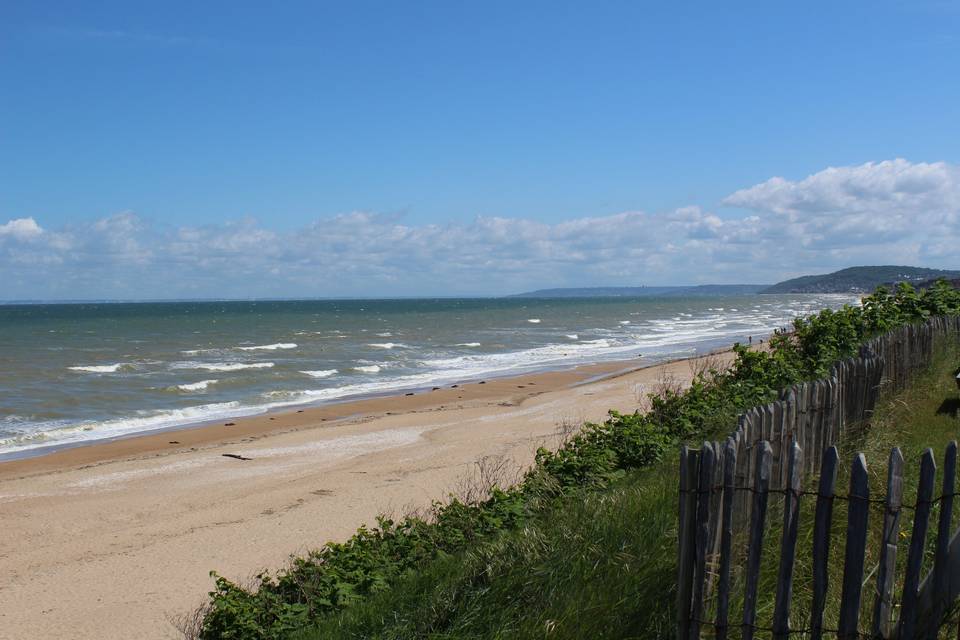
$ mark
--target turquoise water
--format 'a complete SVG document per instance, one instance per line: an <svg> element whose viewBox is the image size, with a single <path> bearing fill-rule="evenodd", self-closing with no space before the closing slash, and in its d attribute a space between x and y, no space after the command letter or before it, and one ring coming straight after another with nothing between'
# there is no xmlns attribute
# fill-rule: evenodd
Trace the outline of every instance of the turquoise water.
<svg viewBox="0 0 960 640"><path fill-rule="evenodd" d="M767 333L819 308L856 301L849 296L804 295L697 298L359 300L347 301L218 302L0 305L0 456L11 457L58 447L279 409L594 362L642 357L647 362L695 353Z"/></svg>

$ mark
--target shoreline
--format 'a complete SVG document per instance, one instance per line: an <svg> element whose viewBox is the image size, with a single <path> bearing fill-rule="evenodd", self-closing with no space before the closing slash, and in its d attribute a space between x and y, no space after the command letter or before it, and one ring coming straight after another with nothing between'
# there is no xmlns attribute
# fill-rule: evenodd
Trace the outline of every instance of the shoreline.
<svg viewBox="0 0 960 640"><path fill-rule="evenodd" d="M232 426L221 424L124 439L0 464L0 504L7 534L0 538L0 552L8 578L0 587L0 619L10 637L67 637L83 639L181 638L169 621L202 605L213 585L210 570L242 584L260 572L274 573L294 555L349 538L361 526L375 525L377 515L409 513L447 495L475 473L478 459L496 457L518 474L531 465L538 447L556 448L572 427L603 420L610 409L627 412L645 408L644 398L664 380L686 385L700 362L731 362L731 350L655 363L620 361L454 386L411 396L400 395L234 420Z"/></svg>
<svg viewBox="0 0 960 640"><path fill-rule="evenodd" d="M431 385L318 403L278 408L243 416L210 419L201 422L167 427L83 442L58 444L0 455L0 480L56 470L65 466L99 464L121 457L169 453L173 445L184 447L203 447L227 441L233 438L265 437L271 434L320 426L358 418L430 410L461 399L465 391L475 401L494 396L512 381L522 378L536 381L540 377L546 384L541 393L551 390L558 384L581 385L670 363L686 361L731 351L729 347L682 355L641 363L642 356L630 359L604 361L502 376L492 376L483 380L471 379L438 387ZM396 412L383 409L385 404L399 407ZM478 392L473 387L486 387Z"/></svg>

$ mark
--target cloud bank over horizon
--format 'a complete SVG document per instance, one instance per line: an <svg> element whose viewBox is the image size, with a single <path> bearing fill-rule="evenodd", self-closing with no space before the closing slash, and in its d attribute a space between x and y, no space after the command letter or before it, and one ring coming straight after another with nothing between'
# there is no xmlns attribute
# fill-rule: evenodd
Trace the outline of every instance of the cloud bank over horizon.
<svg viewBox="0 0 960 640"><path fill-rule="evenodd" d="M551 224L520 218L478 217L468 223L410 225L400 217L359 211L323 218L293 232L278 232L249 217L224 224L174 227L129 211L53 229L30 217L11 217L0 225L0 299L100 299L451 295L494 295L544 287L719 283L763 283L860 264L906 264L943 268L960 268L960 166L946 163L914 163L897 159L845 167L830 167L797 182L777 177L733 193L721 201L721 211L710 211L694 205L663 212L630 211L611 215L579 218Z"/></svg>

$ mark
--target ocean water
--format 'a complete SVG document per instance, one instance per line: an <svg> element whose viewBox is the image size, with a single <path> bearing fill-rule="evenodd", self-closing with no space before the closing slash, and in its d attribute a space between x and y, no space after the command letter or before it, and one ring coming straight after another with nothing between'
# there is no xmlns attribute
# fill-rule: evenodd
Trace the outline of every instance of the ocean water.
<svg viewBox="0 0 960 640"><path fill-rule="evenodd" d="M766 334L820 308L856 303L856 298L829 294L696 298L369 300L0 305L0 459L37 454L49 449L281 409L596 362L638 358L650 362L697 353Z"/></svg>

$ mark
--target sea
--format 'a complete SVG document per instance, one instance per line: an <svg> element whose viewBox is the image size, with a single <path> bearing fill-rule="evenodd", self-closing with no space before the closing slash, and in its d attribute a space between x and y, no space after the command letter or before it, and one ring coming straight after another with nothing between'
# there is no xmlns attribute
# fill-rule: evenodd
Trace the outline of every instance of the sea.
<svg viewBox="0 0 960 640"><path fill-rule="evenodd" d="M0 304L0 460L42 454L50 450L278 410L426 389L441 385L618 360L654 363L762 338L796 318L824 308L858 303L852 295L756 295L728 297L676 297L531 299L525 298L171 302L137 303Z"/></svg>

